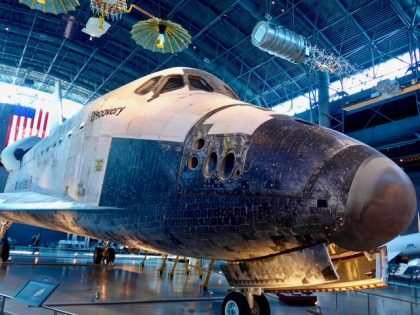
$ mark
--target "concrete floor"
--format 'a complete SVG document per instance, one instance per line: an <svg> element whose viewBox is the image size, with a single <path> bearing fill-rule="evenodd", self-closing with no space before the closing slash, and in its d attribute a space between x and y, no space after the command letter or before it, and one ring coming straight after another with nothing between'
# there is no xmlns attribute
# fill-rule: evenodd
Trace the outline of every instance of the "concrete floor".
<svg viewBox="0 0 420 315"><path fill-rule="evenodd" d="M81 252L72 252L41 249L40 257L27 250L13 252L11 262L0 265L0 293L12 296L30 279L59 283L59 287L49 298L46 303L58 309L77 314L89 315L94 314L117 314L121 315L130 314L221 314L221 305L228 288L227 284L223 276L216 273L212 275L208 292L200 291L201 280L195 267L190 275L185 274L185 264L179 264L174 278L170 279L167 274L173 263L169 261L167 271L161 276L158 271L162 260L156 257L148 259L144 268L140 266L141 258L133 256L129 258L118 257L113 267L98 267L91 264L92 255ZM291 307L280 302L274 297L269 298L272 314L298 315L305 314L358 314L375 315L411 314L420 315L420 287L418 298L416 289L398 286L392 286L386 289L357 292L326 293L318 294L320 308L310 307ZM6 310L9 314L53 314L51 310L29 308L7 299ZM100 295L99 299L94 298L97 291Z"/></svg>

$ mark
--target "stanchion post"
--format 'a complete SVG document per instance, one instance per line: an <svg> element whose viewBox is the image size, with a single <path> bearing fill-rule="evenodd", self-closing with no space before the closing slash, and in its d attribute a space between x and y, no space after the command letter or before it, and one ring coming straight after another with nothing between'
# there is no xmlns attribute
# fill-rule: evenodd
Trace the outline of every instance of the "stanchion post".
<svg viewBox="0 0 420 315"><path fill-rule="evenodd" d="M4 313L5 303L6 298L5 296L1 296L0 301L0 314L3 314Z"/></svg>
<svg viewBox="0 0 420 315"><path fill-rule="evenodd" d="M336 290L335 294L336 292L336 300L335 298L336 302L335 300L336 307L336 310L338 310L338 293Z"/></svg>

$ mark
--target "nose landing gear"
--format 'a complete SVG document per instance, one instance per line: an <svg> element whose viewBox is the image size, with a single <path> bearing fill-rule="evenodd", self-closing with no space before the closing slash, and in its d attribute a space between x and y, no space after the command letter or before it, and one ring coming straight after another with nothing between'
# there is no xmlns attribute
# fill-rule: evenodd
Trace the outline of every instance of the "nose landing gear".
<svg viewBox="0 0 420 315"><path fill-rule="evenodd" d="M116 253L114 248L110 247L105 247L104 249L101 247L96 247L94 251L93 257L93 261L95 264L99 264L103 261L104 264L107 265L111 264L114 262Z"/></svg>
<svg viewBox="0 0 420 315"><path fill-rule="evenodd" d="M9 245L7 234L7 230L9 229L13 222L11 221L0 221L0 254L1 262L7 262L9 258L10 252L10 243Z"/></svg>
<svg viewBox="0 0 420 315"><path fill-rule="evenodd" d="M240 292L235 291L228 294L225 298L222 305L222 315L270 315L270 308L269 303L267 299L260 289L251 288L245 290L245 295Z"/></svg>
<svg viewBox="0 0 420 315"><path fill-rule="evenodd" d="M102 247L96 247L94 251L93 258L93 262L96 264L100 264L102 262L103 256L103 251Z"/></svg>

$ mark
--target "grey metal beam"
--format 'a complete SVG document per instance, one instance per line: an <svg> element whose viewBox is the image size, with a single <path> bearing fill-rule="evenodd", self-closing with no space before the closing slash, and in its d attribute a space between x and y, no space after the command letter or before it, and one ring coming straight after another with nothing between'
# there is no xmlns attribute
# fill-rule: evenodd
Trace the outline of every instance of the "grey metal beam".
<svg viewBox="0 0 420 315"><path fill-rule="evenodd" d="M402 0L391 0L391 4L393 8L399 17L406 26L407 28L415 30L418 34L419 29L415 29L416 24L415 23L416 19L420 19L420 15L419 4L417 0L414 4L414 2L411 2L411 6L409 2L410 1ZM407 11L412 11L413 15L411 18Z"/></svg>
<svg viewBox="0 0 420 315"><path fill-rule="evenodd" d="M41 86L43 86L45 82L53 67L53 66L57 59L67 39L68 38L64 38L60 45L59 49L58 49L45 74L44 77L41 82Z"/></svg>
<svg viewBox="0 0 420 315"><path fill-rule="evenodd" d="M222 12L218 14L214 13L216 17L208 24L197 33L192 39L193 42L206 31L212 26L219 21L221 17L225 16L237 3L240 3L240 0L238 0L232 4L226 9ZM209 63L205 63L197 56L195 56L195 52L188 50L184 52L189 55L204 67L210 69L214 72L221 72L221 69L219 65L211 66L211 64L215 64L215 59ZM246 90L250 91L249 87L246 86L237 80L237 77L225 71L225 72L230 79L227 83L233 86L237 86L240 90L244 91ZM249 67L249 65L245 64L249 71L248 70L247 74L252 73L259 79L266 84L264 79L259 74ZM276 62L276 64L283 72L288 78L292 79L292 78L285 68L280 65ZM160 68L171 60L172 60L173 56L171 56L162 63L152 71L159 70ZM253 96L251 96L252 100L255 100L259 98L258 94L252 91ZM236 54L231 55L236 59L242 64L244 64L243 62ZM295 83L298 89L303 89L296 82ZM277 91L273 92L280 98L280 96ZM246 40L248 37L244 35ZM230 22L224 21L228 24ZM249 92L246 93L248 96Z"/></svg>
<svg viewBox="0 0 420 315"><path fill-rule="evenodd" d="M316 32L320 34L321 38L323 38L327 43L337 54L337 55L341 55L338 51L334 44L328 39L322 31L328 27L332 27L330 25L322 29L317 28L313 22L303 13L301 9L298 8L291 0L287 0L287 3L293 7L296 11L315 31ZM261 66L267 63L276 58L275 56L272 56L263 63L259 64ZM370 1L367 5L371 5L371 4L376 2L380 0L372 0L374 1ZM357 9L350 13L348 14L352 15L358 11L359 9ZM346 42L353 39L355 38L348 39L347 37ZM242 73L243 76L248 74L248 72L247 72L243 74ZM345 18L344 16L340 21L344 20ZM307 38L309 38L313 37L313 35L312 35ZM360 10L363 9L361 7ZM336 20L336 22L334 24L338 22ZM308 31L310 31L309 28Z"/></svg>
<svg viewBox="0 0 420 315"><path fill-rule="evenodd" d="M218 18L217 18L203 29L197 34L193 37L193 41L194 40L200 36L210 27L216 22L217 22L220 17L224 15L229 9L228 7L228 9L221 13ZM187 1L183 3L178 3L178 5L170 12L173 14L189 1ZM156 71L166 63L170 61L173 57L174 56L171 56L163 63L156 67L155 68L152 72ZM200 58L192 58L195 60L200 63L205 67L208 67L208 64L204 63ZM184 52L189 55L191 54L189 53L195 54L194 52L186 50L188 51ZM126 20L130 21L134 18L129 17L126 17ZM232 4L230 8L234 6ZM237 55L233 57L237 58ZM238 85L240 83L238 83L234 85ZM243 89L242 86L241 84L241 89ZM242 60L237 59L240 61ZM254 92L251 93L255 94ZM131 22L134 23L134 21Z"/></svg>
<svg viewBox="0 0 420 315"><path fill-rule="evenodd" d="M375 43L380 43L385 40L392 36L396 35L402 31L406 32L406 28L402 29L396 30L379 38L375 39ZM351 51L347 52L344 54L343 55L344 58L347 58L361 50L365 48L367 44L365 45L363 45L356 48ZM383 55L386 55L394 57L392 54L383 52L382 51ZM401 50L399 49L394 49L393 52L396 51ZM390 19L386 19L388 20L392 19L391 17Z"/></svg>
<svg viewBox="0 0 420 315"><path fill-rule="evenodd" d="M50 64L50 62L46 61L41 61L37 60L32 62L31 65L33 67L35 71L39 73L38 77L36 79L37 82L40 82L42 77L43 78L45 74L45 70ZM4 64L11 64L14 68L16 72L16 64L17 64L20 57L20 53L19 55L9 54L5 54L5 55L2 62ZM53 68L57 71L64 73L68 76L70 73L68 68L66 67L62 67L57 65ZM87 75L88 79L94 81L93 79L96 79L95 75L98 75L92 71L92 72ZM16 60L16 62L12 64L11 63L15 60ZM13 42L10 43L13 45ZM93 89L92 87L91 90Z"/></svg>
<svg viewBox="0 0 420 315"><path fill-rule="evenodd" d="M365 44L364 46L357 47L356 49L352 51L341 55L345 58L347 58L358 51L359 51L365 48ZM390 20L394 19L394 17L389 17L381 22L379 25L372 26L372 27L367 30L369 30L372 28L379 27L388 23L389 23ZM375 42L380 42L385 39L389 37L389 33L379 38L375 39ZM259 65L261 66L265 64L275 58L277 57L273 56L272 57L268 59ZM391 55L397 51L399 51L400 47L389 52L387 55ZM348 40L352 40L359 35L355 35L355 36L348 38ZM282 87L280 86L282 85L273 87L274 88ZM285 82L285 84L290 84L289 82ZM263 97L264 93L260 95Z"/></svg>
<svg viewBox="0 0 420 315"><path fill-rule="evenodd" d="M33 16L38 15L38 20L44 20L49 23L57 23L61 22L61 19L57 17L43 14L39 15L37 10L28 10L21 8L12 6L7 4L0 1L0 8L21 15ZM72 41L67 41L65 45L69 48L76 51L81 52L81 51L86 52L88 56L90 53L90 47L84 44L77 44ZM44 33L40 32L36 32L36 34L42 34L37 36L44 40L48 40L50 42L58 43L59 38L55 37L51 34ZM129 54L131 51L130 47L121 44L122 43L112 39L112 37L107 39L107 41L116 45ZM10 30L12 33L12 26L13 28L13 32L23 29L21 24L14 24L8 21L8 24L4 24L3 30L5 26L10 26ZM130 30L121 26L116 23L112 24L112 28L120 29L128 33ZM124 71L131 74L132 73L131 68L125 66ZM98 54L98 60L102 62L103 58L101 58L104 54ZM79 9L77 15L80 16L82 12L82 9ZM137 55L141 58L146 61L146 57L139 55ZM132 23L133 24L138 21L133 18ZM86 1L84 5L85 6L90 1ZM138 74L133 73L133 76L137 76ZM124 18L129 17L129 15L125 15ZM156 63L154 59L152 63ZM22 35L25 32L21 32ZM151 60L147 60L149 62Z"/></svg>
<svg viewBox="0 0 420 315"><path fill-rule="evenodd" d="M78 45L78 44L72 41L67 41L65 46L74 52L81 54L83 56L89 56L92 50L82 45ZM50 43L57 44L59 38L43 33L33 30L31 36L35 39L41 41L45 41ZM119 63L117 60L111 58L104 55L97 55L97 60L107 65L118 67ZM27 32L24 28L13 25L10 28L9 33L13 33L22 36L26 36ZM125 66L124 71L130 74L132 73L134 76L134 73L131 68ZM7 26L4 24L0 23L0 29Z"/></svg>
<svg viewBox="0 0 420 315"><path fill-rule="evenodd" d="M291 0L287 0L287 3L293 7L300 17L305 20L308 25L319 34L324 41L333 49L335 53L339 56L341 55L338 51L337 49L331 41L326 37L324 33L320 31L316 25L305 15L303 11L294 4ZM272 56L263 63L251 69L245 73L241 74L238 78L238 79L241 77L246 75L251 71L273 60L278 57ZM242 5L243 4L249 2L248 0L241 0ZM312 33L311 32L311 30L307 27L308 32ZM249 9L252 9L252 6L248 6ZM255 16L255 13L249 12ZM313 35L312 35L307 38L313 37ZM256 5L254 4L251 2L252 5Z"/></svg>
<svg viewBox="0 0 420 315"><path fill-rule="evenodd" d="M92 50L82 45L80 45L72 41L66 41L65 46L71 50L83 56L89 56ZM58 38L51 35L45 33L41 33L33 29L31 36L34 40L44 41L55 44L58 42ZM120 62L116 60L106 56L102 54L98 54L97 54L94 59L104 64L109 66L116 67L120 66ZM22 36L25 36L27 33L24 28L11 25L9 32ZM127 66L122 67L125 72L133 76L138 76L138 73L134 72L133 69ZM0 23L0 28L5 28L7 25Z"/></svg>
<svg viewBox="0 0 420 315"><path fill-rule="evenodd" d="M64 37L62 42L61 42L60 46L55 55L49 67L46 72L44 77L42 80L40 87L41 88L44 86L45 82L53 67L59 55L67 40L67 39L68 38ZM88 0L87 2L86 0L82 5L77 11L76 16L76 20L82 14L89 4ZM63 99L64 97L66 95L63 95Z"/></svg>
<svg viewBox="0 0 420 315"><path fill-rule="evenodd" d="M330 77L328 71L317 71L318 101L318 121L320 126L331 128L331 119L329 97L329 93Z"/></svg>
<svg viewBox="0 0 420 315"><path fill-rule="evenodd" d="M129 62L132 57L137 53L140 48L140 46L136 46L136 48L120 63L104 81L100 84L86 101L87 104L100 90L108 81L112 79L114 75L120 71L125 65L128 61Z"/></svg>
<svg viewBox="0 0 420 315"><path fill-rule="evenodd" d="M263 96L268 94L268 93L272 92L272 90L275 90L279 88L283 88L288 85L293 84L293 80L297 80L302 79L308 74L304 73L303 73L299 75L293 78L295 79L291 80L280 82L277 84L273 86L272 86L271 91L266 91L260 94L260 97L264 97ZM303 91L303 89L299 90L302 91Z"/></svg>
<svg viewBox="0 0 420 315"><path fill-rule="evenodd" d="M24 56L26 52L28 45L30 39L37 19L38 13L39 12L36 12L30 29L25 43L24 48L21 54L21 57L18 64L15 77L13 81L13 84L15 84L21 67L23 62Z"/></svg>
<svg viewBox="0 0 420 315"><path fill-rule="evenodd" d="M406 11L408 5L406 2L402 2L402 0L397 1L395 0L391 0L391 4L394 10L397 14L403 23L406 27L409 33L409 45L411 65L416 78L419 78L419 71L417 63L418 63L416 50L420 49L419 48L418 36L420 35L420 31L418 27L415 27L415 23L417 16L420 20L420 12L417 4L411 19L409 15ZM403 8L405 4L406 8Z"/></svg>
<svg viewBox="0 0 420 315"><path fill-rule="evenodd" d="M222 47L223 51L222 55L224 55L236 47L241 43L246 40L249 40L249 36L244 34L245 33L236 26L232 25L229 21L225 20L224 19L224 23L225 23L231 27L237 29L239 33L243 36L243 37L244 38L234 45L230 47L226 47L222 44L217 42L213 37L209 36L209 38L217 44L218 44ZM250 66L243 61L238 55L233 53L232 55L241 65L247 67L249 70ZM266 84L266 79L262 78L260 74L255 71L251 72L260 80L264 83L264 86L268 84ZM235 78L235 79L229 82L226 82L230 85L232 85L232 81L233 81L234 85L235 85L239 84L236 82L236 77L232 75L232 77ZM290 76L285 68L280 66L282 71L289 77L291 77ZM216 62L220 57L221 56L217 56L217 57L210 61L210 63L216 63ZM276 95L279 97L281 96L275 90ZM215 15L219 15L215 13L214 13L213 9L212 11ZM297 86L298 88L302 88L298 85ZM238 3L240 4L243 2L241 1ZM211 10L211 8L208 9Z"/></svg>
<svg viewBox="0 0 420 315"><path fill-rule="evenodd" d="M211 21L207 24L196 34L192 37L191 41L193 42L198 39L201 35L209 29L215 24L220 21L221 16L222 17L230 11L233 7L237 5L237 3L241 0L235 0L231 5L218 15ZM152 70L152 72L156 72L164 66L174 58L174 55L172 55L169 57Z"/></svg>
<svg viewBox="0 0 420 315"><path fill-rule="evenodd" d="M391 5L401 20L406 26L408 28L412 27L408 16L402 7L399 1L397 0L391 0Z"/></svg>
<svg viewBox="0 0 420 315"><path fill-rule="evenodd" d="M335 53L339 56L341 55L340 53L335 46L326 36L316 25L312 22L300 8L296 6L294 6L294 9L298 14L301 17L306 21L315 32L319 34L324 41L328 44ZM291 0L287 0L287 2L289 5L293 5L293 3ZM308 28L307 29L310 33L310 29Z"/></svg>
<svg viewBox="0 0 420 315"><path fill-rule="evenodd" d="M282 87L282 86L287 84L291 84L291 82L286 82L288 81L280 83L279 84L274 86L273 88L276 89ZM396 48L390 51L389 54L391 55L399 51L400 50L399 46L398 48ZM302 78L303 76L301 75L296 78ZM266 91L266 93L262 93L261 96L265 96L263 95L267 93ZM330 82L334 82L336 81L332 81ZM379 38L378 40L380 40ZM287 99L286 97L285 99Z"/></svg>
<svg viewBox="0 0 420 315"><path fill-rule="evenodd" d="M258 21L264 19L264 15L262 10L261 7L250 0L239 0L239 5L246 10ZM288 73L286 68L281 65L277 62L277 59L273 59L273 61L278 68L283 71L283 72L289 79L293 80L293 79L289 73ZM295 81L293 81L296 86L299 90L303 88ZM251 70L252 73L257 73L255 68L255 70ZM301 69L305 72L305 70L300 64ZM277 91L275 93L278 95Z"/></svg>
<svg viewBox="0 0 420 315"><path fill-rule="evenodd" d="M63 98L70 92L74 85L77 80L81 74L86 68L90 63L94 56L98 50L98 48L95 48L92 52L91 54L82 67L83 68L80 68L77 74L70 83L66 90L66 91L63 96Z"/></svg>
<svg viewBox="0 0 420 315"><path fill-rule="evenodd" d="M7 75L10 77L14 77L14 74L16 69L16 65L11 61L6 61L1 64L4 70L4 68L10 69L6 72L2 74ZM31 71L30 75L28 75L28 77L34 80L35 84L41 88L39 79L42 78L42 77L44 73L35 69L35 70ZM63 81L63 83L67 82L65 77L57 74L57 78ZM92 90L92 87L80 86L83 88L90 91ZM40 90L44 91L49 91L48 89L44 88ZM12 82L12 80L9 81Z"/></svg>
<svg viewBox="0 0 420 315"><path fill-rule="evenodd" d="M192 38L192 42L196 41L199 37L203 34L218 22L220 21L222 17L226 15L229 11L233 9L240 0L237 0L219 14L214 13L216 17L205 26L196 34ZM194 50L185 50L184 53L188 55L198 63L204 67L209 69L213 72L219 73L222 71L221 66L215 63L205 63ZM246 98L249 97L253 99L257 99L258 97L256 93L252 89L248 88L242 83L239 81L235 81L234 86L242 92L244 92ZM172 55L165 60L158 66L151 72L153 72L158 70L172 60L175 57ZM235 80L236 77L229 72L224 71L231 80ZM236 56L234 56L242 65L244 63Z"/></svg>
<svg viewBox="0 0 420 315"><path fill-rule="evenodd" d="M176 12L184 7L189 1L190 0L179 0L179 1L176 5L169 13L167 16L167 19L171 19L176 13Z"/></svg>
<svg viewBox="0 0 420 315"><path fill-rule="evenodd" d="M120 71L123 66L128 62L129 62L132 57L137 53L140 48L140 46L136 46L134 50L121 62L119 66L115 68L111 74L102 82L102 84L98 86L92 94L87 100L86 103L88 103L100 90L118 71ZM186 1L182 1L176 6L176 10L175 9L170 12L170 14L175 14L175 12L184 5L185 5Z"/></svg>
<svg viewBox="0 0 420 315"><path fill-rule="evenodd" d="M382 51L378 48L374 41L367 33L367 32L356 19L353 15L349 14L349 12L344 6L341 1L342 0L334 0L334 1L343 13L350 18L354 25L358 28L362 35L372 46L374 49L382 55L383 55Z"/></svg>

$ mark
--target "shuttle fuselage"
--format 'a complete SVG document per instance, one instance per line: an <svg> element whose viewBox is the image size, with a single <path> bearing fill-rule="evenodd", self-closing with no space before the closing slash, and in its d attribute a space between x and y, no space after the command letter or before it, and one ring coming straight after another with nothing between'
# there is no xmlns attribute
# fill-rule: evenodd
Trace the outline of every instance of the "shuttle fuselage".
<svg viewBox="0 0 420 315"><path fill-rule="evenodd" d="M240 260L267 256L323 242L333 242L349 250L363 250L375 248L396 236L411 222L416 206L414 190L410 180L398 166L375 150L340 133L239 101L223 82L207 73L190 68L172 68L140 79L97 99L38 143L23 156L18 169L12 170L6 186L6 193L35 192L86 205L97 206L98 210L37 208L17 211L2 209L0 216L5 220L30 224L154 250L182 255L230 260Z"/></svg>

